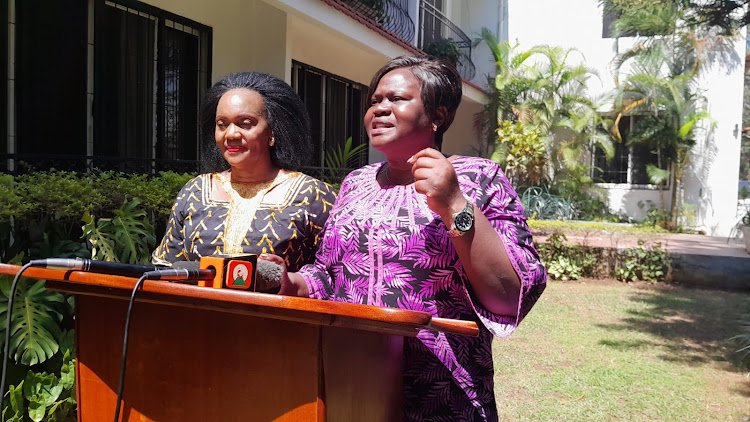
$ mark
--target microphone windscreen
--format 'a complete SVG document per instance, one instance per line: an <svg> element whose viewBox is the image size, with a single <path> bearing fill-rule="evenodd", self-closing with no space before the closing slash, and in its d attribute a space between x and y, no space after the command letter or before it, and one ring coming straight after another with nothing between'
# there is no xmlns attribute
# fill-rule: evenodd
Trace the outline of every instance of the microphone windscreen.
<svg viewBox="0 0 750 422"><path fill-rule="evenodd" d="M200 268L200 262L198 261L177 261L173 263L172 264L171 268L174 269L179 269L196 270Z"/></svg>
<svg viewBox="0 0 750 422"><path fill-rule="evenodd" d="M280 287L280 280L283 272L282 267L272 262L258 258L256 272L256 285L255 292L266 292L277 291Z"/></svg>

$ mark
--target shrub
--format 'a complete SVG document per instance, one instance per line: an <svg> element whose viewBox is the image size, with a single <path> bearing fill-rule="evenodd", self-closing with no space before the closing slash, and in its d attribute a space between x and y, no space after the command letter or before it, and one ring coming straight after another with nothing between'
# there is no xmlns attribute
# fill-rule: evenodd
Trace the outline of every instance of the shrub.
<svg viewBox="0 0 750 422"><path fill-rule="evenodd" d="M548 273L552 278L562 280L576 280L583 276L594 276L600 253L592 248L582 246L565 244L567 237L560 231L554 231L546 243L540 244L537 247L541 260L547 269Z"/></svg>
<svg viewBox="0 0 750 422"><path fill-rule="evenodd" d="M583 268L568 258L561 256L552 260L547 266L548 275L551 275L554 279L565 280L578 280L582 275L582 270Z"/></svg>
<svg viewBox="0 0 750 422"><path fill-rule="evenodd" d="M0 208L0 259L4 262L22 252L29 257L31 245L47 242L50 247L58 242L79 242L82 235L81 218L86 214L104 218L113 218L126 199L138 198L148 224L154 227L152 234L159 239L163 234L172 204L181 187L195 175L162 172L156 177L109 172L82 174L54 171L38 172L15 177L0 174L0 200L6 205ZM66 249L76 249L75 245L67 244Z"/></svg>
<svg viewBox="0 0 750 422"><path fill-rule="evenodd" d="M547 152L548 146L545 139L537 128L519 121L513 122L505 120L496 131L497 135L495 150L491 159L503 166L505 173L512 185L537 185L544 179L544 172L547 162Z"/></svg>
<svg viewBox="0 0 750 422"><path fill-rule="evenodd" d="M572 204L564 198L551 194L546 187L535 186L525 190L521 196L521 200L525 209L527 217L546 220L571 220L576 218L576 211Z"/></svg>
<svg viewBox="0 0 750 422"><path fill-rule="evenodd" d="M615 276L620 280L629 281L641 280L655 282L660 280L665 276L668 269L668 261L665 251L661 249L661 243L657 243L650 248L639 247L626 249L619 253ZM639 241L639 246L643 245L644 241Z"/></svg>

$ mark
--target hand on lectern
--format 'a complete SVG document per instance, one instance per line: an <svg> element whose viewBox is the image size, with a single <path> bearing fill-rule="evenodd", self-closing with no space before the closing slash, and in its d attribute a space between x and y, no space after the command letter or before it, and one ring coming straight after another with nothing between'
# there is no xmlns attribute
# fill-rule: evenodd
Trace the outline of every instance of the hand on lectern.
<svg viewBox="0 0 750 422"><path fill-rule="evenodd" d="M278 265L282 269L280 277L280 289L278 294L282 295L302 297L308 297L309 295L306 283L302 277L296 273L289 273L284 259L277 255L271 254L262 254L257 257L261 260L272 262Z"/></svg>

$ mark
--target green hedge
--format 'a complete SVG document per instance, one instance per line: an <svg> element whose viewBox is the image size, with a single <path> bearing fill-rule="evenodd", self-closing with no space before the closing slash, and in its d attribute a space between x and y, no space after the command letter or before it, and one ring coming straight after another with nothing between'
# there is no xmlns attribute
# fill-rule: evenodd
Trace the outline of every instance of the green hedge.
<svg viewBox="0 0 750 422"><path fill-rule="evenodd" d="M85 212L97 215L104 215L119 207L125 199L139 198L147 212L157 218L166 218L176 195L184 184L195 175L170 172L162 172L156 177L109 172L82 174L54 170L47 172L38 172L14 177L7 175L0 176L0 203L5 204L0 210L0 222L8 222L12 218L19 221L31 221L46 217L54 219L80 219Z"/></svg>
<svg viewBox="0 0 750 422"><path fill-rule="evenodd" d="M100 218L114 217L114 211L135 198L140 200L140 207L154 228L156 237L161 238L174 200L181 187L195 175L170 172L162 172L157 176L152 177L140 174L135 175L111 172L88 173L84 174L52 170L15 176L0 175L0 257L4 263L23 252L27 257L34 244L66 240L81 241L83 216L87 214Z"/></svg>

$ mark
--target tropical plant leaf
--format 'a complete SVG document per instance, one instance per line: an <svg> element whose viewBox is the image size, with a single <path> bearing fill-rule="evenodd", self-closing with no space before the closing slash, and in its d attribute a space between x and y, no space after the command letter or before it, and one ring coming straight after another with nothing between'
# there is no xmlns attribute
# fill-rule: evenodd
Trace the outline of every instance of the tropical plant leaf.
<svg viewBox="0 0 750 422"><path fill-rule="evenodd" d="M156 241L153 228L147 219L145 211L139 209L140 200L135 198L131 201L124 201L120 209L114 211L115 216L111 218L103 218L95 219L91 214L85 214L82 220L86 223L83 227L83 235L92 244L92 258L105 261L110 261L134 264L143 264L148 261L151 251L155 245Z"/></svg>
<svg viewBox="0 0 750 422"><path fill-rule="evenodd" d="M649 164L646 169L649 179L652 183L657 185L664 184L667 182L671 174L669 170L662 169L652 164Z"/></svg>
<svg viewBox="0 0 750 422"><path fill-rule="evenodd" d="M32 245L30 249L30 259L39 258L57 257L60 258L90 258L91 254L83 243L64 239L62 240L51 240L48 233L44 233L43 240Z"/></svg>
<svg viewBox="0 0 750 422"><path fill-rule="evenodd" d="M48 291L44 288L45 280L38 280L29 287L31 280L22 277L18 284L13 305L10 333L11 333L10 352L15 361L27 365L33 365L44 362L55 354L59 349L59 340L62 334L59 325L63 317L59 309L60 305L64 304L65 300L62 294ZM8 301L7 291L3 288L3 293L0 297L0 334L4 335L7 321Z"/></svg>
<svg viewBox="0 0 750 422"><path fill-rule="evenodd" d="M51 406L57 399L63 391L63 387L59 380L54 374L38 373L29 370L24 381L23 394L29 403L28 408L28 415L34 421L40 421L44 418L47 407Z"/></svg>
<svg viewBox="0 0 750 422"><path fill-rule="evenodd" d="M328 183L340 183L349 171L348 168L353 165L356 166L363 155L366 152L367 144L362 144L352 148L353 141L351 136L346 141L343 147L339 144L334 148L329 148L325 158L325 163L328 173Z"/></svg>
<svg viewBox="0 0 750 422"><path fill-rule="evenodd" d="M92 251L91 253L92 259L107 261L116 261L117 254L115 249L115 245L112 243L108 234L111 230L111 219L102 219L96 220L94 215L90 215L87 211L81 219L86 223L82 228L83 232L83 237L87 239L92 245Z"/></svg>
<svg viewBox="0 0 750 422"><path fill-rule="evenodd" d="M6 419L9 421L22 421L23 416L25 407L24 405L23 386L24 382L22 380L17 386L9 385L10 407L14 411L14 416L10 419ZM4 411L3 414L4 417Z"/></svg>
<svg viewBox="0 0 750 422"><path fill-rule="evenodd" d="M47 421L52 422L74 422L76 419L76 402L74 398L68 397L55 403L49 408L48 413Z"/></svg>
<svg viewBox="0 0 750 422"><path fill-rule="evenodd" d="M74 388L75 384L75 360L74 337L74 330L68 330L61 335L60 346L60 350L63 356L63 362L60 371L60 379L63 386L66 390Z"/></svg>

